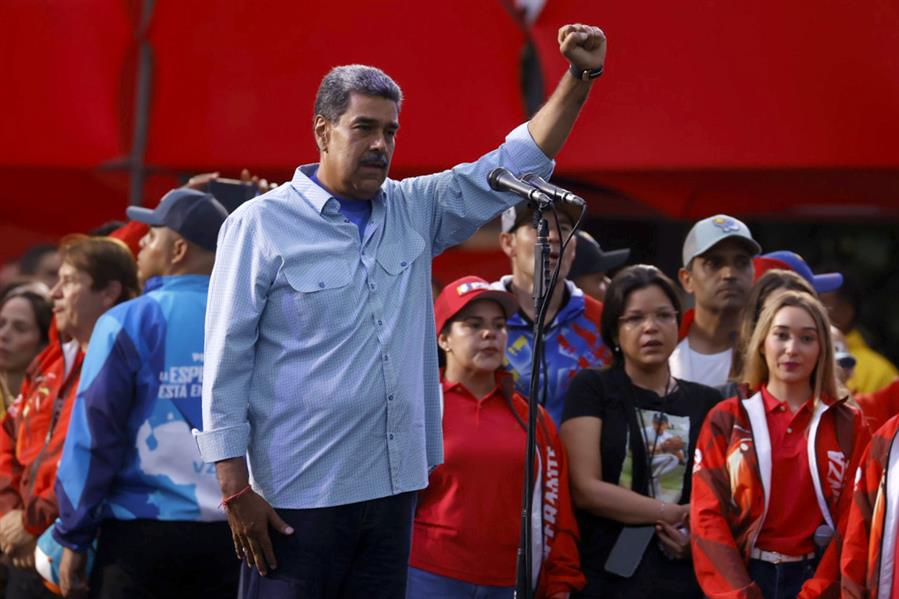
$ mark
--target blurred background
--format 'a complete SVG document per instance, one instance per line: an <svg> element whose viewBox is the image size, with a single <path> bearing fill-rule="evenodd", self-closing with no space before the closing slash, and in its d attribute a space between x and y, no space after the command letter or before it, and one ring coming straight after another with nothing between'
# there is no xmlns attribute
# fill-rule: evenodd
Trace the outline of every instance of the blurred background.
<svg viewBox="0 0 899 599"><path fill-rule="evenodd" d="M406 94L391 177L398 178L441 170L490 150L537 109L567 68L557 50L556 31L563 23L580 22L601 25L610 40L607 67L558 162L553 181L582 195L590 205L584 227L607 249L632 247L632 262L650 262L675 275L684 236L693 221L722 211L746 221L765 251L796 250L816 269L839 270L856 278L864 291L861 326L873 346L899 363L899 92L899 4L894 0L831 0L796 2L506 0L297 2L293 1L83 0L68 2L5 0L0 5L0 58L5 80L0 100L0 262L12 270L28 248L123 217L127 204L155 205L161 195L193 174L214 171L235 178L243 168L277 183L289 179L295 166L317 160L311 130L313 96L321 78L331 66L357 62L378 65L398 81ZM492 279L509 270L497 246L497 228L487 227L466 245L437 258L434 271L439 282L473 272Z"/></svg>

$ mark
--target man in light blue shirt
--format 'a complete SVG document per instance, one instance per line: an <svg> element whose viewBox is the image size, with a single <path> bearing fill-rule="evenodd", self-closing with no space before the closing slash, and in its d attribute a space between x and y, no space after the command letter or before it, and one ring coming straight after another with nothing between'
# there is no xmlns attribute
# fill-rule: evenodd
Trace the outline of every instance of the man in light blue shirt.
<svg viewBox="0 0 899 599"><path fill-rule="evenodd" d="M386 178L395 143L402 92L381 70L357 65L333 69L324 79L316 96L314 130L321 163L299 167L291 181L239 207L222 226L207 311L203 401L203 431L196 434L205 461L215 462L238 557L248 562L242 573L242 597L403 597L415 492L427 486L428 471L443 460L436 346L430 285L431 257L462 241L517 200L516 196L491 192L485 176L500 165L517 174L534 172L546 178L605 59L605 38L598 28L572 24L559 30L560 50L572 66L546 104L529 122L510 133L503 145L476 161L433 175L396 181Z"/></svg>

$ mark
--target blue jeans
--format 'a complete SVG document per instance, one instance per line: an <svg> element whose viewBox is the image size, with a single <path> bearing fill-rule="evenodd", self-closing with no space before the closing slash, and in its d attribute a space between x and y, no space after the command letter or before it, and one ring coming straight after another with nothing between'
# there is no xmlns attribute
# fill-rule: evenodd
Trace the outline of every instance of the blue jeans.
<svg viewBox="0 0 899 599"><path fill-rule="evenodd" d="M294 510L278 509L278 515L296 531L288 537L273 530L269 532L279 567L262 577L255 568L242 567L239 599L395 599L405 596L408 558L411 542L411 528L416 496L414 491L393 496L336 507Z"/></svg>
<svg viewBox="0 0 899 599"><path fill-rule="evenodd" d="M750 559L748 567L748 573L750 577L760 588L765 599L795 599L801 589L803 584L814 575L817 564L816 557L799 562L785 563L776 565L762 560Z"/></svg>
<svg viewBox="0 0 899 599"><path fill-rule="evenodd" d="M447 577L410 567L408 577L408 584L405 599L513 599L514 593L514 587L505 587L478 585Z"/></svg>

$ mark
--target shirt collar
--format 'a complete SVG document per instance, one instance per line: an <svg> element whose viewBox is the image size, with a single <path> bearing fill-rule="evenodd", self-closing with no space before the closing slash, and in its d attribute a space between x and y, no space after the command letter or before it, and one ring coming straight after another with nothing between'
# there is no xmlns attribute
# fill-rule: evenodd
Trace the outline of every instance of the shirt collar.
<svg viewBox="0 0 899 599"><path fill-rule="evenodd" d="M767 413L771 413L783 405L786 409L785 403L781 401L768 391L766 385L761 385L761 392L765 407ZM797 412L797 414L805 410L810 410L813 402L811 397Z"/></svg>
<svg viewBox="0 0 899 599"><path fill-rule="evenodd" d="M161 288L172 289L183 289L187 288L208 289L210 279L210 275L175 275L171 276L155 276L150 278L145 282L144 289L144 294Z"/></svg>
<svg viewBox="0 0 899 599"><path fill-rule="evenodd" d="M314 207L319 213L330 212L336 214L339 209L338 205L339 199L332 195L325 189L316 183L311 178L319 166L318 162L301 166L297 168L291 181L292 187ZM383 186L377 196L371 200L374 209L374 203L383 200L384 191Z"/></svg>
<svg viewBox="0 0 899 599"><path fill-rule="evenodd" d="M461 382L453 382L446 379L445 372L442 368L440 372L440 377L442 388L445 393L452 391L457 392L461 392L472 397L473 395ZM485 399L496 397L502 397L503 382L507 379L511 379L511 373L503 370L498 370L495 374L496 385L489 395Z"/></svg>

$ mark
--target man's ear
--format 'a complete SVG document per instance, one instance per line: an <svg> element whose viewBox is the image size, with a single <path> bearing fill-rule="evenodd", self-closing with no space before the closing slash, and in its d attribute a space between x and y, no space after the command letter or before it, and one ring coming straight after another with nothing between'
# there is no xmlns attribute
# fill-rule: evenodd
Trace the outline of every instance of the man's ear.
<svg viewBox="0 0 899 599"><path fill-rule="evenodd" d="M326 153L328 150L328 145L330 138L331 123L327 118L322 115L316 115L314 118L313 128L314 134L319 151Z"/></svg>
<svg viewBox="0 0 899 599"><path fill-rule="evenodd" d="M189 251L189 244L186 240L179 236L173 241L171 261L170 259L171 265L176 265L184 261Z"/></svg>
<svg viewBox="0 0 899 599"><path fill-rule="evenodd" d="M509 233L505 232L501 232L499 235L499 240L501 249L509 259L514 258L516 242L515 244L514 232Z"/></svg>
<svg viewBox="0 0 899 599"><path fill-rule="evenodd" d="M678 279L681 285L685 292L692 295L694 291L692 284L692 272L687 268L680 268L678 271Z"/></svg>

